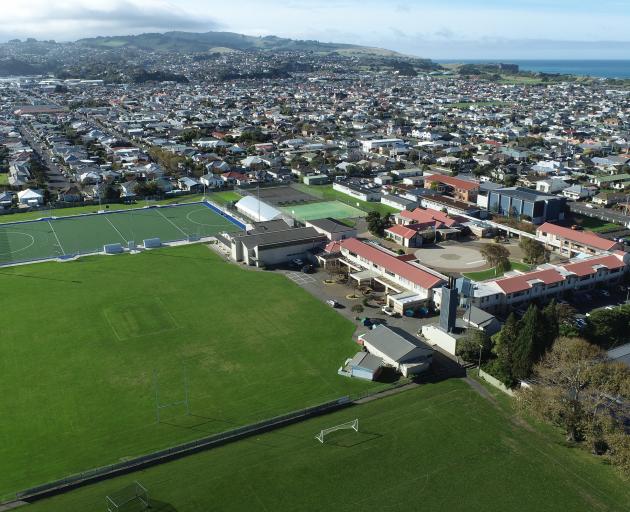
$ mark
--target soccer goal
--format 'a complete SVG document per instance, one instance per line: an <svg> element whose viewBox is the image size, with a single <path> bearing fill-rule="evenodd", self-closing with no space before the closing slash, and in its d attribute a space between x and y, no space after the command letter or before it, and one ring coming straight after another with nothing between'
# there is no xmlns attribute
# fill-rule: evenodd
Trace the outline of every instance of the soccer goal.
<svg viewBox="0 0 630 512"><path fill-rule="evenodd" d="M355 418L355 420L341 424L336 426L321 430L318 435L314 437L323 444L325 439L325 436L331 433L339 430L350 429L354 430L355 432L359 432L359 420Z"/></svg>
<svg viewBox="0 0 630 512"><path fill-rule="evenodd" d="M119 512L129 504L133 503L136 504L133 510L146 510L150 508L149 494L147 489L140 483L136 481L135 482L116 492L107 496L106 495L107 511L110 512Z"/></svg>

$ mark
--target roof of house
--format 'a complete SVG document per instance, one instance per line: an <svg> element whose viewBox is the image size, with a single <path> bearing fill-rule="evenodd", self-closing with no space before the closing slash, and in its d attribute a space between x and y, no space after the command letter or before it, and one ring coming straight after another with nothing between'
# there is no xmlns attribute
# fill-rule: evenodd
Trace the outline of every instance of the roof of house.
<svg viewBox="0 0 630 512"><path fill-rule="evenodd" d="M497 280L496 284L507 294L520 292L532 288L535 283L543 283L547 285L563 281L564 277L558 270L552 269L547 269L545 270L530 272L515 276Z"/></svg>
<svg viewBox="0 0 630 512"><path fill-rule="evenodd" d="M612 254L610 255L602 256L586 260L579 262L566 264L564 267L567 271L571 272L581 277L593 274L595 274L600 266L603 266L611 270L625 267L625 264L622 257L618 257L617 255Z"/></svg>
<svg viewBox="0 0 630 512"><path fill-rule="evenodd" d="M308 226L304 228L287 229L279 231L273 231L265 233L249 235L245 235L237 238L249 249L253 249L256 247L280 246L312 242L324 242L327 238Z"/></svg>
<svg viewBox="0 0 630 512"><path fill-rule="evenodd" d="M382 358L374 355L367 352L358 352L352 359L349 364L351 367L358 368L374 372L383 364Z"/></svg>
<svg viewBox="0 0 630 512"><path fill-rule="evenodd" d="M408 226L404 226L399 224L396 224L388 228L384 231L403 237L405 239L409 240L418 234L418 231L412 227Z"/></svg>
<svg viewBox="0 0 630 512"><path fill-rule="evenodd" d="M452 227L460 223L463 219L450 216L443 212L437 210L417 208L412 211L404 210L399 214L402 218L414 221L414 223L423 224L438 223L447 227Z"/></svg>
<svg viewBox="0 0 630 512"><path fill-rule="evenodd" d="M421 345L402 336L402 335L383 325L379 325L374 329L360 336L360 339L365 343L367 343L394 361L398 362L409 361L415 358L421 358L429 356L433 353L433 349L426 345Z"/></svg>
<svg viewBox="0 0 630 512"><path fill-rule="evenodd" d="M424 176L424 180L431 182L439 182L453 187L458 189L462 189L471 191L475 190L479 190L480 184L477 182L466 180L459 178L450 176L435 174L433 175Z"/></svg>
<svg viewBox="0 0 630 512"><path fill-rule="evenodd" d="M613 249L618 245L615 241L608 240L590 231L579 231L549 223L545 223L538 227L536 232L547 233L578 243L598 249L608 251Z"/></svg>
<svg viewBox="0 0 630 512"><path fill-rule="evenodd" d="M616 362L620 362L624 363L630 367L630 343L623 345L610 350L609 350L607 354L610 359Z"/></svg>
<svg viewBox="0 0 630 512"><path fill-rule="evenodd" d="M373 263L375 263L405 279L426 289L432 289L445 281L441 278L409 263L401 260L371 245L365 244L354 238L341 241L341 247L362 257Z"/></svg>

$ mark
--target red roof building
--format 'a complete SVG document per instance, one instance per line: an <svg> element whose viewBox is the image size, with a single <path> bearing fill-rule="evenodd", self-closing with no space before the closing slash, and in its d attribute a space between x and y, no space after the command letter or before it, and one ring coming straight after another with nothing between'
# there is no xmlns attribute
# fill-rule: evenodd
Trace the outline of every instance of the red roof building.
<svg viewBox="0 0 630 512"><path fill-rule="evenodd" d="M457 200L468 202L475 202L480 186L479 182L472 181L445 175L434 174L432 175L424 176L424 188L430 188L432 184L437 184L437 190L440 192L449 192Z"/></svg>
<svg viewBox="0 0 630 512"><path fill-rule="evenodd" d="M617 242L609 240L589 231L580 231L560 226L550 223L543 223L537 230L537 238L549 248L557 249L560 253L571 257L578 253L591 254L611 251L621 248Z"/></svg>

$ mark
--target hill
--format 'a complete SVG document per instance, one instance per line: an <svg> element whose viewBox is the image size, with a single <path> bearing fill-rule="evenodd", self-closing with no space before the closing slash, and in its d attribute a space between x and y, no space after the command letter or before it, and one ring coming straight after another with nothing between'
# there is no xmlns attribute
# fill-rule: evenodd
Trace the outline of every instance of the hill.
<svg viewBox="0 0 630 512"><path fill-rule="evenodd" d="M316 53L339 53L345 55L369 55L383 57L405 57L395 51L349 44L327 43L311 40L297 40L273 36L259 37L250 36L229 32L220 32L212 31L204 33L174 31L165 33L148 33L137 35L98 37L78 40L78 44L95 48L134 48L153 51L172 51L185 53L213 51L217 48L242 51L254 50L279 51L304 51Z"/></svg>

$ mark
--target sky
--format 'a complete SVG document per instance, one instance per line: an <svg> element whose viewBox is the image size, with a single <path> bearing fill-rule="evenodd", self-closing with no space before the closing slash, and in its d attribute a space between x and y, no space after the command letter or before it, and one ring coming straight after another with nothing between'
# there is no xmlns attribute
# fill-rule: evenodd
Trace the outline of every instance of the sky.
<svg viewBox="0 0 630 512"><path fill-rule="evenodd" d="M195 31L222 30L254 35L270 35L381 47L436 60L461 59L630 59L630 0L318 0L0 0L0 41L31 37L64 41L101 35L121 35L178 30Z"/></svg>

